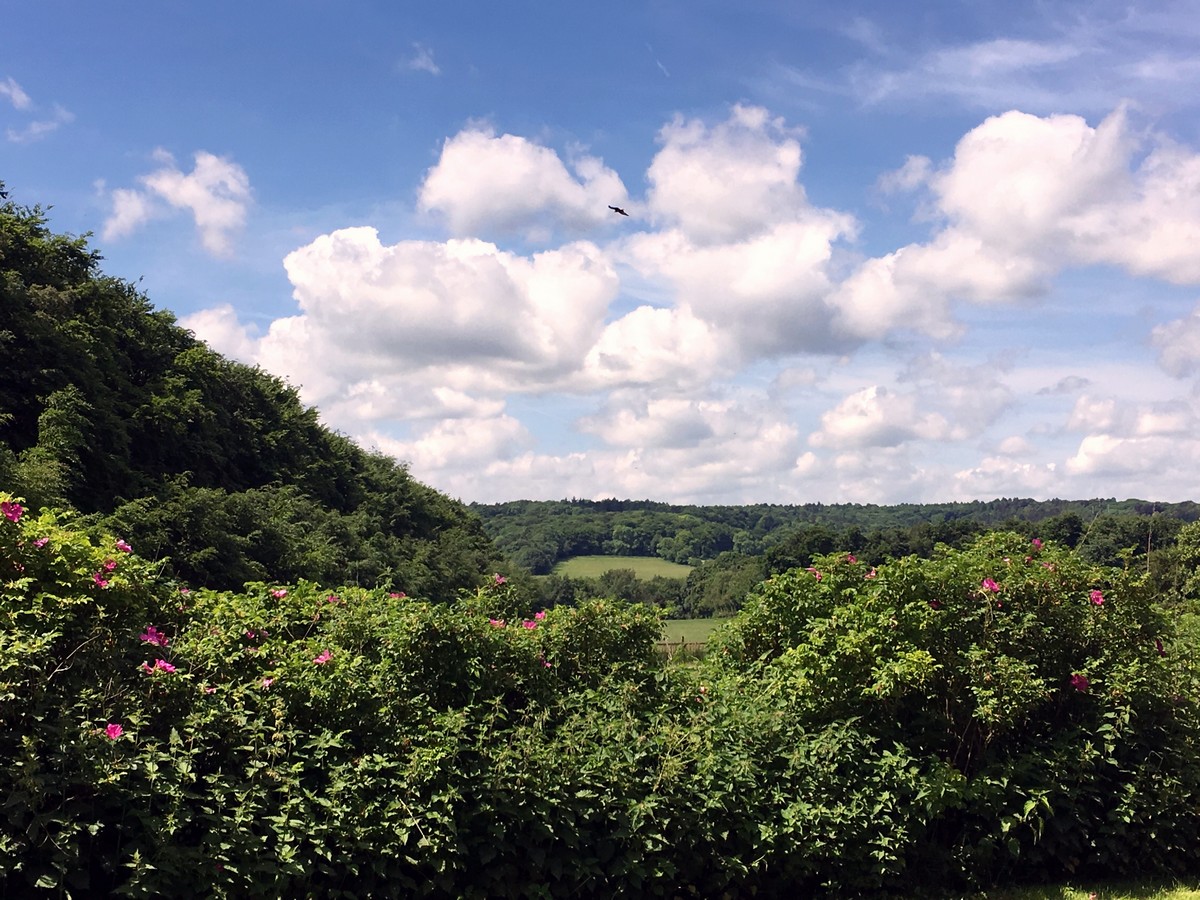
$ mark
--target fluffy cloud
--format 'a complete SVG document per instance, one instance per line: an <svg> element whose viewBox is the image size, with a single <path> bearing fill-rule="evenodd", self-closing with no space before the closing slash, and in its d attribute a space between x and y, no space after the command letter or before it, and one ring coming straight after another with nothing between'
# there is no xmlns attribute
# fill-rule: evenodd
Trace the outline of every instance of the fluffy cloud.
<svg viewBox="0 0 1200 900"><path fill-rule="evenodd" d="M186 174L179 169L168 152L160 150L155 155L162 167L138 178L141 189L118 188L112 192L113 210L104 223L102 234L106 240L115 240L130 234L152 219L164 216L173 208L188 211L192 216L202 244L207 251L217 256L228 256L232 251L232 235L243 227L251 197L249 178L243 169L231 160L201 150L195 154L193 171Z"/></svg>
<svg viewBox="0 0 1200 900"><path fill-rule="evenodd" d="M1185 377L1200 372L1200 308L1196 308L1186 317L1169 322L1154 328L1151 338L1153 345L1158 348L1160 365L1170 374L1177 377Z"/></svg>
<svg viewBox="0 0 1200 900"><path fill-rule="evenodd" d="M578 366L600 334L607 307L617 290L616 274L599 250L590 243L574 243L526 258L479 240L451 240L444 243L407 241L385 247L372 227L337 230L288 255L284 263L309 331L329 345L352 346L362 366L372 371L421 368L451 360L485 366L502 378L552 380ZM266 342L286 342L290 336L271 329ZM307 366L302 356L295 364Z"/></svg>
<svg viewBox="0 0 1200 900"><path fill-rule="evenodd" d="M608 259L593 243L578 242L526 257L478 240L406 241L384 246L374 228L362 227L334 231L289 254L284 262L299 308L298 314L275 320L261 338L253 339L253 360L298 385L306 402L316 404L337 426L359 433L392 421L496 417L510 394L592 390L666 377L673 371L680 383L695 383L697 364L689 365L687 352L718 346L702 323L677 317L670 311L639 310L605 324L619 281ZM244 352L250 337L221 309L188 319L188 325L215 345Z"/></svg>
<svg viewBox="0 0 1200 900"><path fill-rule="evenodd" d="M599 389L633 385L655 385L665 389L677 389L702 383L712 378L732 374L736 348L728 338L686 309L668 309L642 306L608 324L585 358L577 383L580 389Z"/></svg>
<svg viewBox="0 0 1200 900"><path fill-rule="evenodd" d="M664 282L680 306L733 339L743 360L764 356L804 352L827 353L842 352L854 344L835 328L835 312L826 301L833 287L829 272L833 241L851 229L849 217L814 212L804 220L785 222L736 243L696 245L680 230L636 236L626 243L627 258L644 276Z"/></svg>
<svg viewBox="0 0 1200 900"><path fill-rule="evenodd" d="M409 464L414 473L434 473L444 470L460 470L464 468L477 471L498 461L510 459L532 442L531 435L519 421L506 414L476 419L448 419L436 423L415 440L400 441L383 436L368 436L369 443Z"/></svg>
<svg viewBox="0 0 1200 900"><path fill-rule="evenodd" d="M1189 280L1194 263L1179 245L1144 240L1147 219L1160 215L1191 235L1194 154L1171 144L1136 136L1120 110L1093 127L1076 116L997 115L967 133L941 165L916 156L877 185L890 191L917 191L929 238L850 263L860 225L849 213L812 206L801 182L801 135L756 107L737 107L717 123L677 118L661 131L644 201L628 202L633 218L617 221L606 205L627 203L619 177L593 156L565 156L527 139L473 126L449 139L420 187L419 206L444 220L452 238L384 244L373 227L325 233L284 260L298 309L258 334L223 306L184 322L221 349L290 378L333 425L409 462L419 478L468 499L615 495L664 497L680 501L809 500L876 502L1000 495L1112 495L1106 480L1116 472L1130 485L1168 483L1145 468L1166 463L1170 444L1190 448L1200 424L1191 402L1171 398L1169 379L1148 380L1139 363L1111 358L1114 346L1133 360L1146 349L1127 334L1087 359L1043 357L1023 369L1015 315L1026 319L1064 270L1101 263L1166 280ZM1149 336L1164 369L1180 377L1196 372L1200 343L1196 314L1157 326ZM141 190L113 192L112 229L126 232L156 214L183 175L144 180ZM554 242L545 252L517 251L523 237Z"/></svg>
<svg viewBox="0 0 1200 900"><path fill-rule="evenodd" d="M432 49L418 42L413 42L413 55L404 62L405 68L416 71L423 71L433 75L440 75L441 70L435 61Z"/></svg>
<svg viewBox="0 0 1200 900"><path fill-rule="evenodd" d="M830 303L842 313L841 327L850 334L878 340L897 328L913 329L945 341L962 334L962 324L954 314L955 303L983 304L1029 302L1046 292L1053 277L1069 266L1106 265L1177 283L1200 283L1200 259L1193 249L1200 241L1200 155L1162 139L1138 162L1141 141L1132 133L1125 109L1118 109L1093 128L1079 116L1059 115L1040 117L1014 111L991 117L961 138L949 163L931 175L923 162L908 163L887 183L905 187L928 184L933 210L944 223L927 242L911 244L883 256L867 260L835 290Z"/></svg>
<svg viewBox="0 0 1200 900"><path fill-rule="evenodd" d="M710 324L736 346L739 364L759 357L809 352L832 353L847 351L856 341L835 325L837 314L827 301L833 287L834 243L855 237L858 225L850 214L812 207L799 180L801 149L797 132L759 107L735 106L726 120L710 127L702 121L677 118L660 132L661 147L648 169L647 211L661 229L632 235L618 247L619 257L672 298L677 307Z"/></svg>
<svg viewBox="0 0 1200 900"><path fill-rule="evenodd" d="M1107 486L1109 495L1118 494L1118 488L1132 495L1156 497L1171 496L1183 463L1200 455L1200 410L1194 397L1148 402L1136 399L1084 396L1076 403L1069 426L1085 432L1074 453L1065 460L1065 472L1091 494L1103 494L1102 486Z"/></svg>
<svg viewBox="0 0 1200 900"><path fill-rule="evenodd" d="M4 81L0 81L0 95L7 98L14 108L21 110L29 109L32 105L32 101L29 96L13 78L7 77Z"/></svg>
<svg viewBox="0 0 1200 900"><path fill-rule="evenodd" d="M257 341L248 328L241 324L232 305L227 303L213 308L202 310L180 319L181 326L192 331L218 352L237 360L248 363L253 363L257 353Z"/></svg>
<svg viewBox="0 0 1200 900"><path fill-rule="evenodd" d="M1118 478L1122 476L1142 476L1143 483L1153 479L1153 472L1169 472L1181 458L1195 458L1200 442L1193 440L1182 443L1173 438L1153 437L1117 437L1107 434L1095 434L1084 437L1075 454L1066 461L1066 469L1070 474L1098 479Z"/></svg>
<svg viewBox="0 0 1200 900"><path fill-rule="evenodd" d="M899 169L885 173L877 180L876 187L882 194L889 194L914 190L928 181L932 172L932 164L930 159L924 156L910 155Z"/></svg>
<svg viewBox="0 0 1200 900"><path fill-rule="evenodd" d="M1043 464L1019 461L1001 456L983 457L977 465L954 472L952 484L948 489L948 499L963 501L985 497L1016 496L1042 498L1056 495L1062 489L1062 475L1055 462Z"/></svg>
<svg viewBox="0 0 1200 900"><path fill-rule="evenodd" d="M56 103L48 115L36 119L19 128L11 127L6 129L6 137L9 142L21 144L37 141L55 131L63 125L68 124L75 118L73 113ZM32 99L13 78L7 77L4 81L0 81L0 97L6 98L16 110L27 113L35 113L37 108Z"/></svg>
<svg viewBox="0 0 1200 900"><path fill-rule="evenodd" d="M737 241L775 224L804 217L809 205L798 176L801 165L801 150L797 132L761 107L735 106L727 120L712 127L699 120L678 118L661 130L659 139L662 146L648 169L648 208L656 222L680 229L690 240L701 244Z"/></svg>
<svg viewBox="0 0 1200 900"><path fill-rule="evenodd" d="M989 119L959 142L953 165L932 182L941 209L958 228L1017 258L1039 256L1047 266L1071 263L1119 265L1134 273L1181 283L1200 283L1200 261L1193 250L1200 238L1200 156L1163 139L1134 167L1139 142L1131 132L1124 109L1119 109L1093 128L1078 116L1057 115L1041 118L1014 111Z"/></svg>
<svg viewBox="0 0 1200 900"><path fill-rule="evenodd" d="M883 386L874 385L851 394L821 416L821 429L810 436L809 441L814 447L842 448L895 447L913 440L935 440L948 437L951 425L941 414L919 412L915 394L898 394Z"/></svg>
<svg viewBox="0 0 1200 900"><path fill-rule="evenodd" d="M607 205L624 205L628 194L618 175L596 158L583 154L574 159L570 171L554 150L519 136L505 134L497 136L491 129L470 128L445 141L438 163L428 172L419 191L418 204L422 210L440 214L454 234L522 234L539 241L548 240L559 227L577 233L590 229L613 216Z"/></svg>
<svg viewBox="0 0 1200 900"><path fill-rule="evenodd" d="M978 436L999 420L1015 401L1014 391L999 377L1008 367L1003 362L989 361L972 365L953 362L939 353L931 352L915 358L898 376L899 383L916 385L921 407L935 412L953 424L946 436L952 440L962 440Z"/></svg>
<svg viewBox="0 0 1200 900"><path fill-rule="evenodd" d="M843 450L833 456L831 465L825 466L819 482L813 484L811 496L824 502L895 503L916 496L928 496L932 491L938 496L944 496L944 478L940 472L926 467L913 460L909 446L895 446L864 449Z"/></svg>

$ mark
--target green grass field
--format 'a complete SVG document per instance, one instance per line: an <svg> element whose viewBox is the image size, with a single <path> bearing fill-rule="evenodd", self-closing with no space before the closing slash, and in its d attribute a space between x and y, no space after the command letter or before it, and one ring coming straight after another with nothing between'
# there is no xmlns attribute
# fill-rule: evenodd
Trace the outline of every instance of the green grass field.
<svg viewBox="0 0 1200 900"><path fill-rule="evenodd" d="M690 573L691 567L655 557L609 556L579 556L564 560L554 567L551 574L575 578L596 578L608 571L618 569L632 569L639 579L646 580L659 576L668 578L683 579Z"/></svg>
<svg viewBox="0 0 1200 900"><path fill-rule="evenodd" d="M1200 900L1200 891L1193 887L1180 886L1166 887L1159 885L1101 885L1074 887L1045 887L990 891L985 895L988 900L1087 900L1091 897L1101 900Z"/></svg>
<svg viewBox="0 0 1200 900"><path fill-rule="evenodd" d="M672 643L705 643L715 629L728 620L717 618L707 618L703 619L680 619L664 620L662 641Z"/></svg>

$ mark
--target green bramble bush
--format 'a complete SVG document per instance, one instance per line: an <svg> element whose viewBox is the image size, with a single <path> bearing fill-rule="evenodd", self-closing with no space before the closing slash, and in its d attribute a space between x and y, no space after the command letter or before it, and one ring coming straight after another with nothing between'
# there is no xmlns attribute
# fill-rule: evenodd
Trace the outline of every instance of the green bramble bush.
<svg viewBox="0 0 1200 900"><path fill-rule="evenodd" d="M708 658L719 671L734 672L747 684L786 698L791 712L810 729L852 719L866 733L943 767L948 792L932 815L913 816L911 859L949 879L1056 878L1075 873L1128 874L1139 871L1197 871L1193 849L1200 838L1200 733L1195 672L1186 649L1172 640L1172 623L1156 608L1144 576L1090 565L1068 550L1012 534L989 534L962 552L944 549L932 559L906 558L874 571L846 554L833 554L761 584L737 621L711 643Z"/></svg>
<svg viewBox="0 0 1200 900"><path fill-rule="evenodd" d="M357 896L458 896L480 878L467 836L488 804L479 792L489 772L521 763L509 740L518 729L548 730L571 715L569 708L593 708L575 697L619 681L652 692L655 680L642 664L652 661L660 627L657 612L605 600L504 621L477 613L478 608L512 603L502 577L455 603L426 603L395 592L252 584L242 593L194 590L162 582L125 542L67 527L50 512L34 517L6 495L0 525L0 565L7 571L0 614L0 724L12 739L0 753L0 892L42 888L68 894L178 895L180 883L199 896L318 894Z"/></svg>
<svg viewBox="0 0 1200 900"><path fill-rule="evenodd" d="M1186 649L1133 574L1087 566L1067 551L1003 534L929 561L902 560L872 572L843 554L766 582L701 663L672 667L655 652L661 624L655 611L606 599L540 612L526 609L501 575L459 598L411 598L398 591L254 583L237 593L192 589L165 581L127 544L0 494L0 837L0 895L245 897L781 897L930 891L1003 877L1188 869L1197 832L1196 680Z"/></svg>

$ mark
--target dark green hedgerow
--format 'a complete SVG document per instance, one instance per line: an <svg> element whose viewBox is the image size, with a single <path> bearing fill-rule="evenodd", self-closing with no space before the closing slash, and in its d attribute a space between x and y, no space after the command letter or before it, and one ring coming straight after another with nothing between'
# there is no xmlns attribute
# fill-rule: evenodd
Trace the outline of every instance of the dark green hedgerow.
<svg viewBox="0 0 1200 900"><path fill-rule="evenodd" d="M0 513L0 894L172 896L559 897L794 896L944 889L1021 872L1032 876L1193 869L1198 819L1196 688L1185 654L1135 578L1086 566L1067 552L1005 535L931 561L903 560L874 574L843 555L765 583L701 665L669 666L654 652L660 624L653 611L605 600L535 615L519 608L501 578L475 594L440 604L380 591L256 584L239 593L185 590L159 580L153 566L112 536L86 534L46 512L34 517L7 496Z"/></svg>
<svg viewBox="0 0 1200 900"><path fill-rule="evenodd" d="M1173 622L1156 609L1143 579L1127 571L1090 566L1072 552L1010 534L986 535L965 552L945 551L931 560L904 559L875 572L845 554L827 556L809 570L795 570L760 585L740 618L710 646L709 657L722 669L739 672L745 686L786 696L791 710L810 729L853 717L863 732L946 766L958 787L914 851L926 873L937 870L956 876L1060 878L1069 873L1129 874L1141 871L1195 871L1200 823L1200 727L1197 715L1197 679L1190 646L1174 637Z"/></svg>

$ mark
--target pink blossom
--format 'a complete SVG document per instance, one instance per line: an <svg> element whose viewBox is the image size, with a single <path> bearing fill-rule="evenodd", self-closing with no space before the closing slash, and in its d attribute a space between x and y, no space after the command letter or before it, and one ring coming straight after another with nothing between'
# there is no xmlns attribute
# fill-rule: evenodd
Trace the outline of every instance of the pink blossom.
<svg viewBox="0 0 1200 900"><path fill-rule="evenodd" d="M1089 595L1090 602L1097 606L1103 606L1105 598L1100 590L1092 590Z"/></svg>
<svg viewBox="0 0 1200 900"><path fill-rule="evenodd" d="M389 598L395 599L399 599L406 598L407 595L403 591L399 592L389 592Z"/></svg>
<svg viewBox="0 0 1200 900"><path fill-rule="evenodd" d="M530 620L524 620L522 623L522 627L526 629L535 629L537 626L537 622Z"/></svg>
<svg viewBox="0 0 1200 900"><path fill-rule="evenodd" d="M869 579L873 579L877 577L876 569L873 566L866 574L865 572L864 578Z"/></svg>
<svg viewBox="0 0 1200 900"><path fill-rule="evenodd" d="M992 578L988 577L983 579L980 586L985 590L995 593L1000 591L1000 587Z"/></svg>
<svg viewBox="0 0 1200 900"><path fill-rule="evenodd" d="M117 566L117 562L113 559L110 558L105 561L103 565L104 570L109 571L109 572L114 571Z"/></svg>
<svg viewBox="0 0 1200 900"><path fill-rule="evenodd" d="M176 667L165 660L160 658L155 660L154 666L151 666L147 663L143 663L142 668L147 674L151 674L156 671L160 671L169 674L176 673Z"/></svg>
<svg viewBox="0 0 1200 900"><path fill-rule="evenodd" d="M814 576L814 577L818 582L822 580L822 574L814 567L808 567L807 571Z"/></svg>
<svg viewBox="0 0 1200 900"><path fill-rule="evenodd" d="M155 626L151 625L138 637L142 641L157 646L164 647L168 646L169 641L166 635L161 632Z"/></svg>
<svg viewBox="0 0 1200 900"><path fill-rule="evenodd" d="M248 640L253 640L256 636L254 631L250 630L246 630L244 633L244 637Z"/></svg>
<svg viewBox="0 0 1200 900"><path fill-rule="evenodd" d="M14 502L4 501L0 503L0 512L6 518L15 523L19 521L24 511L23 507L20 503Z"/></svg>
<svg viewBox="0 0 1200 900"><path fill-rule="evenodd" d="M267 689L271 687L275 680L275 678L271 677L266 677L262 679L261 684L262 688Z"/></svg>
<svg viewBox="0 0 1200 900"><path fill-rule="evenodd" d="M546 611L539 611L535 613L534 619L538 621L543 621L546 617Z"/></svg>
<svg viewBox="0 0 1200 900"><path fill-rule="evenodd" d="M274 598L281 599L287 596L287 590L282 588L270 591L270 595Z"/></svg>
<svg viewBox="0 0 1200 900"><path fill-rule="evenodd" d="M1075 690L1082 692L1087 692L1090 685L1089 679L1083 675L1078 673L1071 674L1070 683Z"/></svg>
<svg viewBox="0 0 1200 900"><path fill-rule="evenodd" d="M190 593L190 588L182 585L179 589L180 594L186 595Z"/></svg>
<svg viewBox="0 0 1200 900"><path fill-rule="evenodd" d="M323 665L332 659L332 653L327 649L313 659L313 664Z"/></svg>
<svg viewBox="0 0 1200 900"><path fill-rule="evenodd" d="M44 546L49 542L49 537L42 537L37 539L33 543L34 547L39 549Z"/></svg>
<svg viewBox="0 0 1200 900"><path fill-rule="evenodd" d="M1033 538L1031 543L1035 551L1040 550L1043 546L1043 541L1037 538Z"/></svg>
<svg viewBox="0 0 1200 900"><path fill-rule="evenodd" d="M857 563L857 558L852 554L848 554L846 561L851 564Z"/></svg>
<svg viewBox="0 0 1200 900"><path fill-rule="evenodd" d="M122 539L118 539L115 544L116 549L124 553L132 553L132 546Z"/></svg>
<svg viewBox="0 0 1200 900"><path fill-rule="evenodd" d="M501 628L505 627L505 621L501 619L489 618L489 624L493 627L497 628Z"/></svg>
<svg viewBox="0 0 1200 900"><path fill-rule="evenodd" d="M202 691L206 694L212 694L216 692L217 688L213 686L205 686Z"/></svg>
<svg viewBox="0 0 1200 900"><path fill-rule="evenodd" d="M543 660L543 666L546 668L551 668L551 663L548 661Z"/></svg>
<svg viewBox="0 0 1200 900"><path fill-rule="evenodd" d="M95 584L102 589L109 587L110 582L104 578L102 572L95 572L92 577Z"/></svg>
<svg viewBox="0 0 1200 900"><path fill-rule="evenodd" d="M117 723L108 723L105 729L105 733L108 739L116 741L123 733L123 727Z"/></svg>
<svg viewBox="0 0 1200 900"><path fill-rule="evenodd" d="M339 596L335 594L330 594L326 599L326 603L336 604L342 602Z"/></svg>
<svg viewBox="0 0 1200 900"><path fill-rule="evenodd" d="M494 574L494 584L497 586L505 584L507 581L506 577L498 573Z"/></svg>

